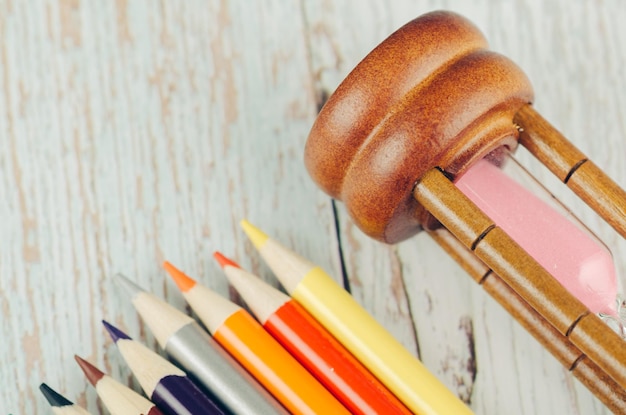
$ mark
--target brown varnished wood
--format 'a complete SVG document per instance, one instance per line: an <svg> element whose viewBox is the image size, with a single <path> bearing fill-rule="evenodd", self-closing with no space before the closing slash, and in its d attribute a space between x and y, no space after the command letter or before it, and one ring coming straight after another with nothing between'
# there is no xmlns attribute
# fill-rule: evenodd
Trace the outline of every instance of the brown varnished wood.
<svg viewBox="0 0 626 415"><path fill-rule="evenodd" d="M626 238L626 192L609 177L583 153L572 144L556 129L528 104L515 113L514 121L520 128L519 142L526 148L564 183L569 187L587 204L591 207L619 233L622 237Z"/></svg>
<svg viewBox="0 0 626 415"><path fill-rule="evenodd" d="M441 166L453 175L461 172L474 161L503 146L513 149L516 145L517 130L512 122L513 115L533 98L532 87L523 72L507 58L486 49L487 45L481 33L467 19L449 12L434 12L413 20L393 34L366 57L342 83L324 106L312 128L305 148L305 163L312 177L320 187L334 197L342 200L359 227L368 235L389 243L397 242L414 234L429 223L429 215L411 196L412 187L425 171L434 166Z"/></svg>
<svg viewBox="0 0 626 415"><path fill-rule="evenodd" d="M569 370L573 367L575 362L583 355L564 335L559 332L514 291L494 272L471 251L467 248L445 228L441 228L428 232L442 248L453 257L466 272L477 282L497 301L524 327Z"/></svg>
<svg viewBox="0 0 626 415"><path fill-rule="evenodd" d="M542 344L542 346L552 353L563 366L569 370L573 368L576 361L585 355L568 340L566 336L562 334L558 331L517 294L494 272L490 272L486 277L482 285L484 289L494 298L499 300L505 309L528 331Z"/></svg>
<svg viewBox="0 0 626 415"><path fill-rule="evenodd" d="M594 163L589 159L576 169L567 182L567 186L571 189L592 208L624 238L626 238L626 192L621 188Z"/></svg>
<svg viewBox="0 0 626 415"><path fill-rule="evenodd" d="M454 259L457 264L462 267L475 282L482 284L484 279L492 272L483 262L478 259L472 251L468 249L454 236L445 228L441 227L427 232L449 256Z"/></svg>
<svg viewBox="0 0 626 415"><path fill-rule="evenodd" d="M503 278L511 288L523 298L562 334L566 334L572 325L589 311L581 302L568 292L527 253L505 233L499 228L469 199L457 189L451 181L439 170L431 169L422 176L414 191L415 198L446 228L465 246L470 249L491 269Z"/></svg>
<svg viewBox="0 0 626 415"><path fill-rule="evenodd" d="M494 222L484 214L476 215L464 215L466 208L468 199L464 196L460 198L456 197L458 192L449 191L446 185L451 182L447 180L442 172L436 169L431 169L423 175L414 191L415 198L462 243L466 246L471 247L478 238L484 233L495 226ZM441 177L446 181L442 182Z"/></svg>
<svg viewBox="0 0 626 415"><path fill-rule="evenodd" d="M321 188L333 197L343 200L353 220L368 235L388 243L398 242L424 229L432 231L443 225L483 263L484 267L458 252L450 254L539 339L567 367L617 413L623 413L623 399L626 386L626 344L461 193L449 180L462 173L478 159L488 157L498 160L504 149L515 150L519 134L522 143L619 231L626 207L623 191L609 179L578 150L535 112L531 105L533 91L525 75L509 60L488 50L484 37L470 22L451 12L434 12L417 18L394 33L370 53L345 79L320 112L306 143L305 163L311 176Z"/></svg>
<svg viewBox="0 0 626 415"><path fill-rule="evenodd" d="M618 336L594 314L590 314L583 317L571 330L569 337L572 343L582 350L584 350L586 355L590 358L620 385L626 390L626 342Z"/></svg>
<svg viewBox="0 0 626 415"><path fill-rule="evenodd" d="M476 205L458 190L450 180L439 169L432 169L425 173L416 186L414 192L415 198L447 229L467 248L472 250L477 257L498 276L534 310L546 320L560 334L569 337L571 342L584 354L596 364L622 388L626 390L626 343L614 332L570 293L500 228L490 225L487 217Z"/></svg>
<svg viewBox="0 0 626 415"><path fill-rule="evenodd" d="M343 200L356 223L366 234L389 243L398 242L433 224L432 218L410 195L411 186L431 167L440 166L453 175L459 174L476 160L502 147L515 149L518 136L522 144L621 234L626 238L626 193L529 105L533 95L531 85L521 70L506 58L488 50L486 41L478 29L461 16L448 12L433 12L413 20L391 35L369 54L346 78L324 106L312 128L305 148L305 163L312 177L322 189L334 197Z"/></svg>
<svg viewBox="0 0 626 415"><path fill-rule="evenodd" d="M503 281L496 273L491 270L472 252L464 246L444 227L428 232L431 237L493 298L523 327L546 349L569 371L615 414L626 414L626 391L622 388L590 359L586 356L564 335L559 332Z"/></svg>
<svg viewBox="0 0 626 415"><path fill-rule="evenodd" d="M617 385L613 379L607 376L605 372L600 369L594 362L584 355L571 372L578 379L604 403L608 409L612 411L615 415L622 415L626 414L626 392Z"/></svg>
<svg viewBox="0 0 626 415"><path fill-rule="evenodd" d="M588 309L573 295L571 294L500 228L496 227L488 233L478 242L474 251L479 258L489 265L492 270L503 277L511 287L521 296L528 301L537 312L542 315L562 334L566 334L577 320L589 313Z"/></svg>
<svg viewBox="0 0 626 415"><path fill-rule="evenodd" d="M565 184L571 172L573 167L584 161L586 157L582 152L572 145L568 145L567 139L546 120L529 105L521 108L515 115L513 120L519 127L520 131L519 142L527 149L543 164Z"/></svg>

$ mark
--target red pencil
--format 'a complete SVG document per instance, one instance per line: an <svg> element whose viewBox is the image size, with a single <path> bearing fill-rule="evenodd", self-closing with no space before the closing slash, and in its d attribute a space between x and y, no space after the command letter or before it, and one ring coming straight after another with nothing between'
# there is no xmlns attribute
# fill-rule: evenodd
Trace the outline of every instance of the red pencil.
<svg viewBox="0 0 626 415"><path fill-rule="evenodd" d="M400 414L407 415L412 413L301 306L289 297L250 273L243 270L235 263L219 254L215 254L219 259L230 283L239 293L265 329L347 407L353 414Z"/></svg>

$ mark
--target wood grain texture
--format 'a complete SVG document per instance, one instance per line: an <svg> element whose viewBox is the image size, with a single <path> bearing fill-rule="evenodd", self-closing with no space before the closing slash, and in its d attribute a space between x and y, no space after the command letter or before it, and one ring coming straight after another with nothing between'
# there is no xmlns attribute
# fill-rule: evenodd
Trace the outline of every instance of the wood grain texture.
<svg viewBox="0 0 626 415"><path fill-rule="evenodd" d="M479 414L610 413L424 234L392 247L364 237L337 204L338 234L331 202L310 180L301 161L305 140L319 106L361 58L401 24L424 12L445 8L465 15L482 30L493 49L511 58L526 72L535 90L535 108L622 187L626 187L626 96L625 6L620 0L540 1L437 0L380 2L344 1L116 1L44 0L24 2L0 0L0 297L0 413L46 413L50 410L36 388L42 380L94 413L105 412L71 357L77 352L123 382L139 389L101 327L103 317L152 347L157 346L111 278L118 271L182 309L186 305L159 265L167 258L218 292L228 294L227 282L210 256L217 249L276 285L275 280L238 227L244 217L342 280L341 247L347 283L360 302ZM626 286L626 242L526 153L518 157L604 240L614 254L623 293Z"/></svg>
<svg viewBox="0 0 626 415"><path fill-rule="evenodd" d="M520 134L520 143L535 157L552 172L588 205L593 209L624 238L626 238L626 204L618 202L626 199L626 192L604 173L601 167L590 160L555 129L530 106L524 106L515 116L514 121L518 126Z"/></svg>

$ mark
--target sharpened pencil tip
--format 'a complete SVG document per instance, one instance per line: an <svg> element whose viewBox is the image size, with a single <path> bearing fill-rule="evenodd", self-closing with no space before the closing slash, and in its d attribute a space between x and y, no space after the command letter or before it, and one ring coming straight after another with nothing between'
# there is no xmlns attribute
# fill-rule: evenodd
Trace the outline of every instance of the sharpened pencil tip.
<svg viewBox="0 0 626 415"><path fill-rule="evenodd" d="M227 266L232 266L237 268L241 268L240 267L237 263L221 254L220 252L216 251L213 255L216 260L223 269Z"/></svg>
<svg viewBox="0 0 626 415"><path fill-rule="evenodd" d="M59 407L73 405L73 403L55 391L46 384L42 383L39 388L42 393L48 402L52 407Z"/></svg>
<svg viewBox="0 0 626 415"><path fill-rule="evenodd" d="M112 340L116 343L121 339L126 339L131 340L131 338L126 334L103 319L102 322L109 334Z"/></svg>
<svg viewBox="0 0 626 415"><path fill-rule="evenodd" d="M269 238L268 236L259 229L254 226L249 222L244 219L240 221L240 224L246 234L250 240L255 246L258 250L262 247Z"/></svg>
<svg viewBox="0 0 626 415"><path fill-rule="evenodd" d="M73 355L76 361L85 375L88 380L91 383L94 387L97 383L105 374L97 368L87 361L77 355Z"/></svg>
<svg viewBox="0 0 626 415"><path fill-rule="evenodd" d="M141 293L146 291L133 282L127 277L123 274L117 272L114 277L115 282L131 297L131 299L136 297L136 296Z"/></svg>
<svg viewBox="0 0 626 415"><path fill-rule="evenodd" d="M178 287L181 292L185 293L192 289L196 285L196 281L191 278L171 264L171 263L165 261L163 265L164 269L167 271Z"/></svg>

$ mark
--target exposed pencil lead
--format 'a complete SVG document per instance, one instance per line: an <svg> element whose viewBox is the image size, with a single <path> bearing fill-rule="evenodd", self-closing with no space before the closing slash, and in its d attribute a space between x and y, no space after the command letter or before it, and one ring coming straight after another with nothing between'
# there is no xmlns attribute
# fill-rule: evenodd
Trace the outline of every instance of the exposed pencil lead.
<svg viewBox="0 0 626 415"><path fill-rule="evenodd" d="M100 379L106 375L93 365L84 359L77 355L73 355L76 361L85 375L88 380L91 384L91 385L95 386Z"/></svg>
<svg viewBox="0 0 626 415"><path fill-rule="evenodd" d="M52 407L59 407L73 405L73 403L55 391L46 384L42 383L39 388L42 393L48 402Z"/></svg>
<svg viewBox="0 0 626 415"><path fill-rule="evenodd" d="M182 292L185 293L192 289L196 285L196 281L191 278L168 262L166 260L163 265L163 266L168 273Z"/></svg>
<svg viewBox="0 0 626 415"><path fill-rule="evenodd" d="M226 257L222 254L220 252L216 251L213 255L216 260L223 269L227 266L232 266L238 268L240 268L240 266L232 260Z"/></svg>
<svg viewBox="0 0 626 415"><path fill-rule="evenodd" d="M108 332L112 340L113 340L116 344L118 340L122 339L126 339L131 340L131 338L126 334L106 321L102 320L103 325L104 325Z"/></svg>
<svg viewBox="0 0 626 415"><path fill-rule="evenodd" d="M244 231L247 235L250 240L255 246L258 250L269 238L268 236L249 222L244 219L239 222Z"/></svg>
<svg viewBox="0 0 626 415"><path fill-rule="evenodd" d="M118 285L125 290L128 295L132 298L145 291L145 290L133 282L127 277L124 274L118 273L113 277Z"/></svg>

